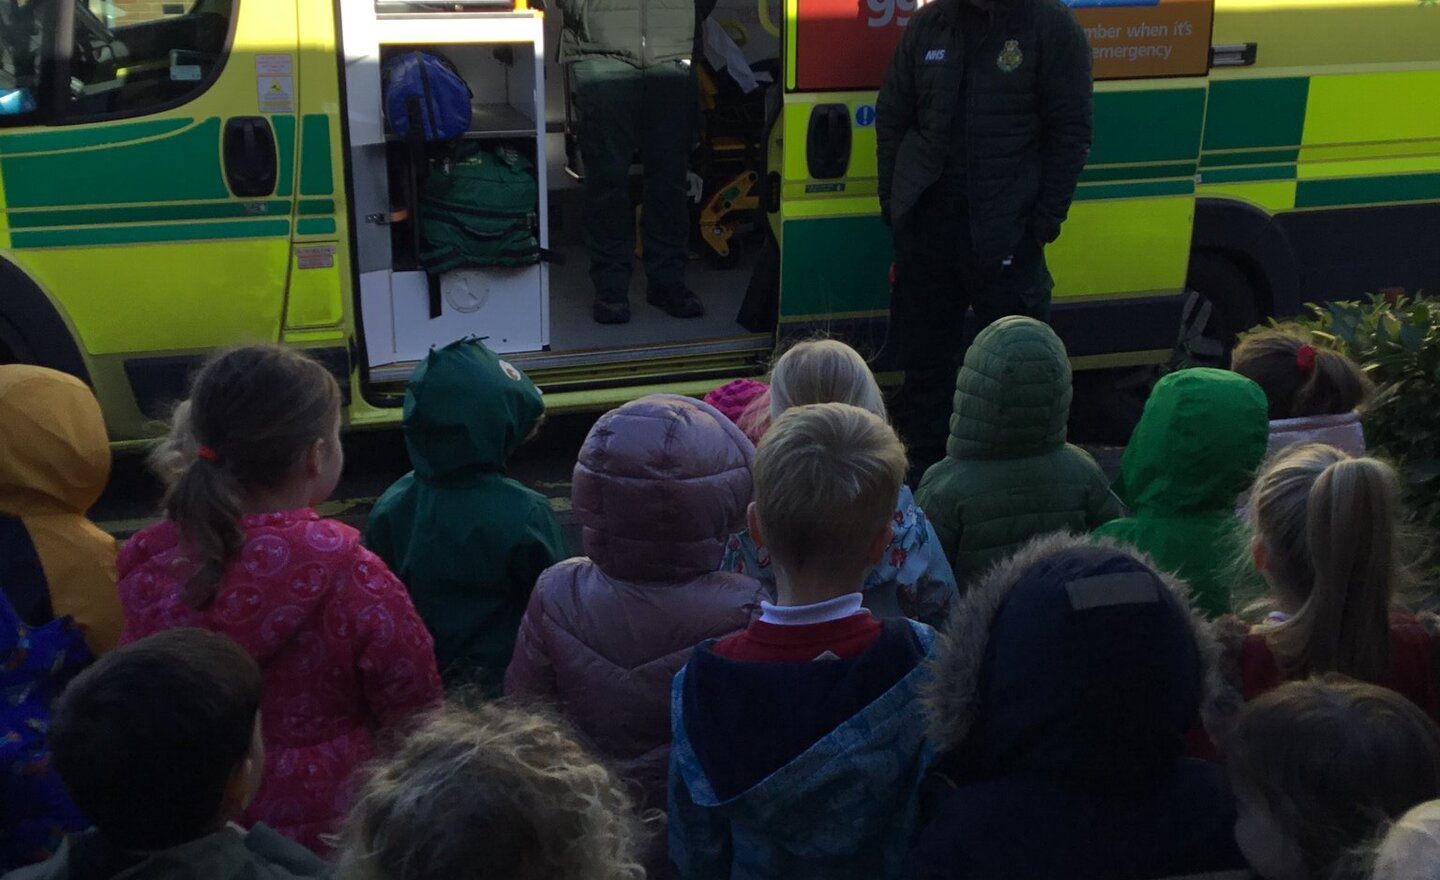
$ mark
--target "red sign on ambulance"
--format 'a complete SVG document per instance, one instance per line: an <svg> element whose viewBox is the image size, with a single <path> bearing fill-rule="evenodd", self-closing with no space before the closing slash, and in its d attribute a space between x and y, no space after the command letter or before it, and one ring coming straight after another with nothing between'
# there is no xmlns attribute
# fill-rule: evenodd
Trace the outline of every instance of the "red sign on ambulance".
<svg viewBox="0 0 1440 880"><path fill-rule="evenodd" d="M798 0L797 30L794 89L803 92L878 89L905 26L917 8L917 0Z"/></svg>

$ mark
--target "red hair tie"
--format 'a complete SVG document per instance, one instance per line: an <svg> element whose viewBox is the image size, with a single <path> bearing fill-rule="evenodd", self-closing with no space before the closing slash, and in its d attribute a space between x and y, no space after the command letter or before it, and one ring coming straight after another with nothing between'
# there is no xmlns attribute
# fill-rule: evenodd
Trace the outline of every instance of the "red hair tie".
<svg viewBox="0 0 1440 880"><path fill-rule="evenodd" d="M196 449L196 457L213 464L218 464L220 461L220 455L214 450L207 446L201 446Z"/></svg>
<svg viewBox="0 0 1440 880"><path fill-rule="evenodd" d="M1304 344L1298 349L1296 359L1297 365L1300 371L1307 375L1313 374L1316 366L1317 358L1317 350L1314 345Z"/></svg>

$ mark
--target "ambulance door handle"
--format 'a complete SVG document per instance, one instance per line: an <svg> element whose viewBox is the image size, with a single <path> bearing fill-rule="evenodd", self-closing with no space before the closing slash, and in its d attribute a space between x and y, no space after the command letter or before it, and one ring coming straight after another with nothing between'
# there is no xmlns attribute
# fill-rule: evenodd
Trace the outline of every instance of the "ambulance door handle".
<svg viewBox="0 0 1440 880"><path fill-rule="evenodd" d="M267 196L275 191L278 175L278 159L274 134L268 119L264 117L235 117L227 121L223 136L223 152L227 185L234 196L244 198Z"/></svg>
<svg viewBox="0 0 1440 880"><path fill-rule="evenodd" d="M843 178L847 172L851 155L852 136L849 107L844 104L819 104L813 108L808 127L806 151L809 174L812 178L821 180Z"/></svg>

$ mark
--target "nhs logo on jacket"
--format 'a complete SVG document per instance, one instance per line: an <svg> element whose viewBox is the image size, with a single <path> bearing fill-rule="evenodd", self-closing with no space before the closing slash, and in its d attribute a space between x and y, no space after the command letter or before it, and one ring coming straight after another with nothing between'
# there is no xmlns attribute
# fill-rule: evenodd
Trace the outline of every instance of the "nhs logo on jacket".
<svg viewBox="0 0 1440 880"><path fill-rule="evenodd" d="M924 63L929 64L934 64L943 63L946 59L948 51L944 48L929 49L925 54L924 59Z"/></svg>

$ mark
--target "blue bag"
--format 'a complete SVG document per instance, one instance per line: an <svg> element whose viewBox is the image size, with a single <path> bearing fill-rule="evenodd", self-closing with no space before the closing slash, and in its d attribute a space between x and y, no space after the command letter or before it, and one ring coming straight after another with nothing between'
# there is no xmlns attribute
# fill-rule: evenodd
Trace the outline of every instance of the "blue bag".
<svg viewBox="0 0 1440 880"><path fill-rule="evenodd" d="M451 141L465 134L472 121L471 91L451 63L437 55L414 51L394 56L385 62L382 71L383 100L387 119L394 134L403 139L412 141L439 142Z"/></svg>

